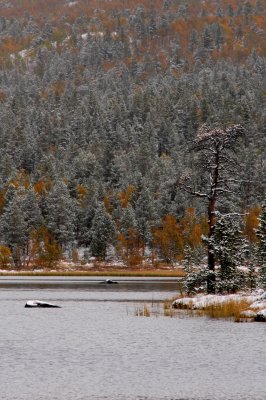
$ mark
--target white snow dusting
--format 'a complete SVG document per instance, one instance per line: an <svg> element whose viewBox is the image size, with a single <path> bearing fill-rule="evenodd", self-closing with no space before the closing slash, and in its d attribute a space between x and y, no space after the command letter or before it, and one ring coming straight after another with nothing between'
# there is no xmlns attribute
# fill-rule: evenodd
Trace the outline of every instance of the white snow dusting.
<svg viewBox="0 0 266 400"><path fill-rule="evenodd" d="M227 302L231 300L236 301L240 301L244 300L250 303L249 307L241 313L241 317L244 318L252 319L256 321L266 321L266 292L258 291L257 293L251 294L242 293L238 294L222 295L198 295L194 297L187 297L176 299L172 304L174 308L184 309L199 310L203 310L209 306L215 306Z"/></svg>
<svg viewBox="0 0 266 400"><path fill-rule="evenodd" d="M30 50L24 49L18 52L18 53L21 58L24 58L28 55L29 51Z"/></svg>
<svg viewBox="0 0 266 400"><path fill-rule="evenodd" d="M72 2L68 2L67 5L68 7L72 7L78 4L78 2L76 1L70 1Z"/></svg>
<svg viewBox="0 0 266 400"><path fill-rule="evenodd" d="M266 299L265 301L266 292L261 293L247 294L243 293L239 294L219 295L211 295L213 294L205 295L198 295L194 297L187 297L176 299L173 303L174 305L179 306L184 308L199 309L203 309L207 307L207 306L221 304L227 302L231 300L238 301L245 300L251 302L251 304L249 308L254 309L262 308L266 307Z"/></svg>

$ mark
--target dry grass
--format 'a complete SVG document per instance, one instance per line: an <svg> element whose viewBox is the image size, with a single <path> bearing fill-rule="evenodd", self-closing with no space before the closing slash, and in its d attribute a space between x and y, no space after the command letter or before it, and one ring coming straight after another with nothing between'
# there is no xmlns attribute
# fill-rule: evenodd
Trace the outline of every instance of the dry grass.
<svg viewBox="0 0 266 400"><path fill-rule="evenodd" d="M163 310L163 314L165 317L169 317L172 318L177 316L177 314L176 310L170 307L171 308L165 309Z"/></svg>
<svg viewBox="0 0 266 400"><path fill-rule="evenodd" d="M177 309L173 308L172 304L175 298L171 299L167 299L155 310L152 305L150 307L145 304L135 309L135 316L143 316L147 317L154 316L158 317L161 316L168 317L172 318L177 317L181 318L186 316L193 317L206 317L214 319L229 319L233 320L237 322L243 322L250 321L250 318L244 318L241 316L241 312L249 308L252 301L244 298L242 299L229 299L221 303L217 302L206 306L205 308L195 309L193 307L193 302L189 303L186 307L182 307Z"/></svg>
<svg viewBox="0 0 266 400"><path fill-rule="evenodd" d="M174 277L181 278L184 276L184 272L181 270L143 270L111 269L104 269L100 271L95 270L85 271L67 271L63 270L51 271L24 271L22 272L18 271L10 273L5 271L6 272L0 272L0 276L96 276L131 277Z"/></svg>
<svg viewBox="0 0 266 400"><path fill-rule="evenodd" d="M141 307L137 307L135 310L135 316L148 317L152 316L151 315L151 312L149 307L145 304Z"/></svg>
<svg viewBox="0 0 266 400"><path fill-rule="evenodd" d="M229 298L224 301L218 301L204 305L206 306L201 305L197 307L197 304L193 302L193 298L190 299L192 300L184 304L180 303L174 309L178 310L180 315L182 314L191 317L206 317L214 319L231 319L237 322L241 322L250 321L252 318L242 316L241 313L246 310L247 310L254 300L250 299L246 297L240 297L236 298ZM166 303L165 309L168 307L167 302Z"/></svg>
<svg viewBox="0 0 266 400"><path fill-rule="evenodd" d="M206 306L205 309L201 310L197 310L196 315L201 316L206 316L210 318L221 319L233 319L238 322L241 318L241 312L245 310L250 306L251 302L245 299L233 300L231 299L222 303L215 303L211 305Z"/></svg>
<svg viewBox="0 0 266 400"><path fill-rule="evenodd" d="M175 297L174 297L170 299L166 299L163 303L163 316L172 318L177 316L177 310L173 308L172 304L175 299Z"/></svg>

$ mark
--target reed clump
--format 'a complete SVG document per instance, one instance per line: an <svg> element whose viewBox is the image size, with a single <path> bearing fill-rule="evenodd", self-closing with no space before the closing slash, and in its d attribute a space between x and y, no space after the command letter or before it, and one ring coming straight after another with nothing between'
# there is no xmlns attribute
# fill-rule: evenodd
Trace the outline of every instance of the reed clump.
<svg viewBox="0 0 266 400"><path fill-rule="evenodd" d="M143 306L139 307L136 308L135 312L135 316L148 317L152 316L151 315L151 312L149 307L145 304Z"/></svg>
<svg viewBox="0 0 266 400"><path fill-rule="evenodd" d="M237 322L241 322L250 321L250 318L246 318L241 315L243 311L247 310L252 303L252 300L245 298L238 298L236 299L230 299L219 302L214 302L198 308L195 305L192 300L188 303L184 305L181 304L177 307L173 307L173 299L168 299L163 302L160 307L154 310L152 304L150 308L145 304L142 306L135 309L135 316L141 316L150 317L151 315L156 317L161 316L173 318L176 317L182 318L186 316L193 317L206 317L214 319L231 319Z"/></svg>
<svg viewBox="0 0 266 400"><path fill-rule="evenodd" d="M175 299L174 297L171 299L166 299L163 303L163 316L172 318L177 316L177 310L173 308L172 304Z"/></svg>
<svg viewBox="0 0 266 400"><path fill-rule="evenodd" d="M168 309L164 309L163 314L165 317L169 317L172 318L176 316L177 314L176 310L172 309L174 308L170 308Z"/></svg>
<svg viewBox="0 0 266 400"><path fill-rule="evenodd" d="M219 319L229 319L240 320L241 316L241 312L245 310L250 306L251 302L246 299L228 299L230 300L219 303L214 303L206 306L204 309L198 310L196 314L199 316L206 316L210 318Z"/></svg>

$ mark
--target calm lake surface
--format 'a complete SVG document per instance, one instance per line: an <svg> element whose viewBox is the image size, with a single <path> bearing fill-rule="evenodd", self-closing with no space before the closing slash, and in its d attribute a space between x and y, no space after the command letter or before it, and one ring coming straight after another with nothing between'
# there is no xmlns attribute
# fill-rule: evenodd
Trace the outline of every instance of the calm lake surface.
<svg viewBox="0 0 266 400"><path fill-rule="evenodd" d="M135 311L143 302L156 304L161 300L172 297L178 293L177 279L119 279L118 285L99 284L101 278L6 278L0 277L0 400L266 400L266 325L262 323L250 323L242 324L198 318L137 317ZM25 302L31 299L50 301L62 306L62 309L24 309Z"/></svg>

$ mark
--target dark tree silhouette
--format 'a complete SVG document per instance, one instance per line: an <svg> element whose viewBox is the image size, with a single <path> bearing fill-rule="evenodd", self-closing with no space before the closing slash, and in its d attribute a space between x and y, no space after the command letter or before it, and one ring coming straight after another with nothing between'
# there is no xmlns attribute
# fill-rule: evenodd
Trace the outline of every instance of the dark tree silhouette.
<svg viewBox="0 0 266 400"><path fill-rule="evenodd" d="M190 174L183 176L182 183L182 188L192 195L207 199L208 227L208 238L207 242L208 264L207 293L215 293L215 257L211 239L214 233L215 227L215 218L216 206L218 197L227 194L232 194L234 190L234 183L237 181L235 177L237 163L236 154L237 145L239 144L239 139L243 136L244 130L241 125L233 125L224 129L220 128L212 128L204 124L199 128L196 138L191 147L197 158L196 162L201 172L201 177L200 182L195 182Z"/></svg>

